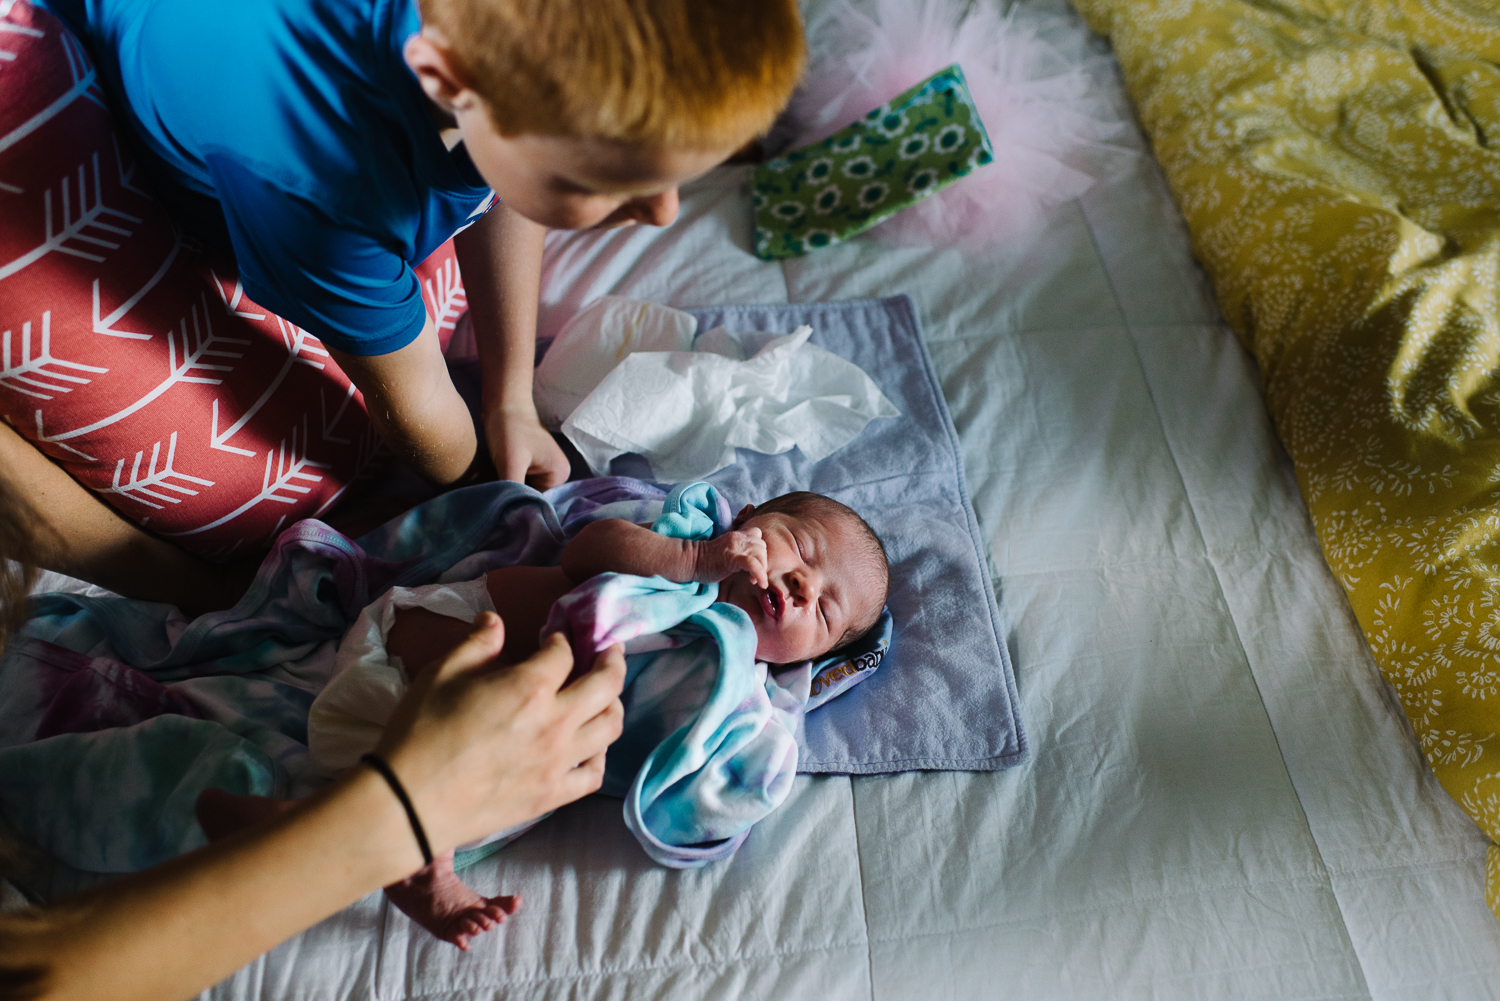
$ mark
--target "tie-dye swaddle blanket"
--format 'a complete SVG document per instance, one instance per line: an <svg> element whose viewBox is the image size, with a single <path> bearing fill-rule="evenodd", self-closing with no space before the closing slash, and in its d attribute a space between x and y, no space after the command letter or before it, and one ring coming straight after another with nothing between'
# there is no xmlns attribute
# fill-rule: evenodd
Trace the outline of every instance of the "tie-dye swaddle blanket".
<svg viewBox="0 0 1500 1001"><path fill-rule="evenodd" d="M747 613L735 606L717 602L718 583L681 583L621 574L602 574L580 585L555 604L545 631L568 632L580 667L617 641L623 644L627 660L625 733L608 754L604 792L625 796L625 821L650 856L661 864L676 867L698 866L731 855L755 824L784 801L795 775L798 752L796 733L809 698L811 661L777 680L755 656L757 636ZM707 539L729 529L729 508L711 485L696 483L674 488L651 528L674 538Z"/></svg>
<svg viewBox="0 0 1500 1001"><path fill-rule="evenodd" d="M337 642L365 605L391 587L469 580L499 565L555 565L568 538L597 517L651 521L662 504L662 491L638 480L608 478L566 485L544 495L514 483L486 484L442 495L354 543L314 520L283 532L237 607L187 622L168 605L57 594L35 598L26 631L0 657L0 813L26 839L74 869L122 873L153 865L203 844L192 803L204 787L274 797L303 796L320 784L307 753L307 709L332 674ZM630 731L612 751L606 790L627 797L627 822L655 858L673 865L695 865L732 853L752 824L785 798L796 764L795 730L803 710L826 699L807 700L808 680L822 664L801 666L775 682L753 661L754 634L743 635L701 585L670 585L663 603L619 599L660 579L609 577L587 583L566 612L576 648L630 638ZM700 531L705 518L716 532L728 522L728 508L706 485L677 490L665 516ZM707 802L741 780L734 767L752 778L724 816L683 806L694 795ZM671 618L670 604L683 613L670 637L658 638L626 613L632 607L659 623ZM717 671L727 649L737 650L734 670ZM689 723L692 692L699 692L701 712Z"/></svg>

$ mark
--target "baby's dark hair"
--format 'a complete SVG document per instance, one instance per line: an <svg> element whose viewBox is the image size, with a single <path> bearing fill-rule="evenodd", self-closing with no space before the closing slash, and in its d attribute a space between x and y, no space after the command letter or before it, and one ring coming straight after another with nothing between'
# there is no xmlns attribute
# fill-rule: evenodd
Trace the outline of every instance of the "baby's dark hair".
<svg viewBox="0 0 1500 1001"><path fill-rule="evenodd" d="M871 613L851 623L831 649L836 649L862 636L876 623L888 597L890 577L888 556L881 538L862 517L850 507L827 496L807 491L797 491L775 497L755 507L755 514L780 513L793 517L840 518L850 521L855 527L860 546L861 562L869 573L871 583L878 588L879 598Z"/></svg>

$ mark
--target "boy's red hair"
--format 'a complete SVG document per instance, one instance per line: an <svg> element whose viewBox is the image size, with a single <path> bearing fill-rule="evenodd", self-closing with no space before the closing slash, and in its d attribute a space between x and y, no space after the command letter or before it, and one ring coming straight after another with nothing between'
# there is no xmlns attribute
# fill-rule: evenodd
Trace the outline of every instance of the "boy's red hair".
<svg viewBox="0 0 1500 1001"><path fill-rule="evenodd" d="M505 135L528 133L614 140L663 148L705 150L733 149L767 129L788 99L805 61L803 35L796 0L419 0L423 21L440 32L454 70L486 101L498 130Z"/></svg>

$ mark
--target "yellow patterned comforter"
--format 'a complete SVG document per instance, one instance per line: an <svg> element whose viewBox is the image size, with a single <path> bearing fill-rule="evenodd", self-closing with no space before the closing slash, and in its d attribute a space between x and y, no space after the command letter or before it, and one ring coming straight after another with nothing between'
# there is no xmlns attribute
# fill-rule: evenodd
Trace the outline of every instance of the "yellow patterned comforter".
<svg viewBox="0 0 1500 1001"><path fill-rule="evenodd" d="M1270 412L1290 455L1329 563L1345 587L1381 670L1396 690L1431 766L1444 786L1495 841L1500 841L1500 301L1500 0L1075 0L1092 27L1109 38L1228 321L1259 362ZM1488 900L1500 915L1500 846L1490 845Z"/></svg>

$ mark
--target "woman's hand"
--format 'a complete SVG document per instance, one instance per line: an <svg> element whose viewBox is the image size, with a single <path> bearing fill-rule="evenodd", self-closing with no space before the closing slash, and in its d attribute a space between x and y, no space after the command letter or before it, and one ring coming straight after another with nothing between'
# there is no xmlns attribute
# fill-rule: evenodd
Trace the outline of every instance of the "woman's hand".
<svg viewBox="0 0 1500 1001"><path fill-rule="evenodd" d="M562 449L541 424L534 408L528 401L526 406L498 407L486 414L484 422L489 451L500 479L526 483L541 491L567 482L570 472L570 464Z"/></svg>
<svg viewBox="0 0 1500 1001"><path fill-rule="evenodd" d="M625 678L624 656L617 645L599 656L590 672L566 684L574 659L564 636L551 635L536 655L511 667L496 666L505 631L499 617L487 611L475 620L475 629L435 670L419 677L389 722L377 751L389 762L408 791L435 853L533 818L596 790L602 781L605 749L620 735L624 712L619 697Z"/></svg>
<svg viewBox="0 0 1500 1001"><path fill-rule="evenodd" d="M115 881L39 910L0 915L0 997L16 986L25 997L127 1001L192 997L252 958L370 892L413 872L422 860L404 811L382 778L371 769L356 769L321 792L268 820L171 862ZM555 639L534 656L510 668L495 665L504 634L498 617L486 612L466 639L408 691L390 721L379 748L408 792L436 853L528 819L598 789L605 749L621 731L624 664L619 646L598 657L592 671L565 685L573 661L565 641Z"/></svg>

